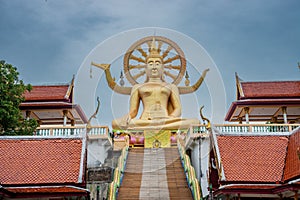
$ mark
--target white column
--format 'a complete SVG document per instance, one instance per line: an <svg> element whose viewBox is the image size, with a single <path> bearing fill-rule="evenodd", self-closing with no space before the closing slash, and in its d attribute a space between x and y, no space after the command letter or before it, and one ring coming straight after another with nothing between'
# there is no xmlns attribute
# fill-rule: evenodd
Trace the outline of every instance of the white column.
<svg viewBox="0 0 300 200"><path fill-rule="evenodd" d="M245 113L245 116L246 124L249 124L249 107L245 107L244 109Z"/></svg>
<svg viewBox="0 0 300 200"><path fill-rule="evenodd" d="M63 110L63 126L66 126L67 124L67 118L68 110Z"/></svg>
<svg viewBox="0 0 300 200"><path fill-rule="evenodd" d="M283 116L284 124L287 124L288 123L287 116L287 107L282 107Z"/></svg>

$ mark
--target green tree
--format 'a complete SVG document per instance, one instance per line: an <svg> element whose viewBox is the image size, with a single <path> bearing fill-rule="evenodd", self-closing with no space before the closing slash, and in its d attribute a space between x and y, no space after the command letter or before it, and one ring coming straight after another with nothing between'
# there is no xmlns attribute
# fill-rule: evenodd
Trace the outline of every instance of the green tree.
<svg viewBox="0 0 300 200"><path fill-rule="evenodd" d="M19 73L17 70L17 68L9 64L2 60L0 62L0 135L31 135L38 125L35 119L30 119L28 120L24 119L19 108L20 103L25 100L23 95L26 90L30 91L32 88L31 84L25 85L22 80L19 80Z"/></svg>

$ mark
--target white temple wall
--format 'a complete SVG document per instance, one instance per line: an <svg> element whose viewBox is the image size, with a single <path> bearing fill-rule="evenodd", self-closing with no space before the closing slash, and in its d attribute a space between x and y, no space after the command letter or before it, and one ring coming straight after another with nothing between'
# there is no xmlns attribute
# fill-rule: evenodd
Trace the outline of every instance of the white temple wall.
<svg viewBox="0 0 300 200"><path fill-rule="evenodd" d="M209 137L206 137L199 140L194 141L192 148L191 157L192 164L195 170L197 178L198 179L200 184L201 184L201 188L204 196L208 195L209 192L208 189L207 173L209 165L209 158L210 146L210 142ZM199 152L201 156L199 158ZM200 141L200 145L199 143Z"/></svg>
<svg viewBox="0 0 300 200"><path fill-rule="evenodd" d="M104 162L108 154L107 150L108 148L107 144L108 140L98 139L92 139L94 140L89 140L88 145L87 166L90 167L100 167Z"/></svg>

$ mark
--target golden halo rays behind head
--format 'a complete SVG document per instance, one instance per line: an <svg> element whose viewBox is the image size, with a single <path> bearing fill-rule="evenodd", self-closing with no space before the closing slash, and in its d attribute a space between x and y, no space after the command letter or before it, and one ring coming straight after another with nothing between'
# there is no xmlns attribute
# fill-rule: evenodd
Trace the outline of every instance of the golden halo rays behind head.
<svg viewBox="0 0 300 200"><path fill-rule="evenodd" d="M145 70L146 62L147 58L155 56L161 58L164 66L164 80L173 84L178 85L182 79L185 73L186 69L186 62L184 54L180 47L176 43L169 39L161 36L149 36L139 40L132 45L127 51L124 57L124 70L127 80L133 85L144 82L145 78Z"/></svg>

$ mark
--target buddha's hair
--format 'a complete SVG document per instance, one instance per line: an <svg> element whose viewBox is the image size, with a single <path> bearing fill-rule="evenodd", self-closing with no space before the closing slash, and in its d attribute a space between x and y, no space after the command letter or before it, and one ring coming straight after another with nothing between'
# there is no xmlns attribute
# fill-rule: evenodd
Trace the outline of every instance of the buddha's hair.
<svg viewBox="0 0 300 200"><path fill-rule="evenodd" d="M159 50L156 46L155 37L153 37L151 45L149 49L149 53L146 58L146 62L147 62L149 58L161 58L159 59L163 60L163 58L160 54L160 48Z"/></svg>

